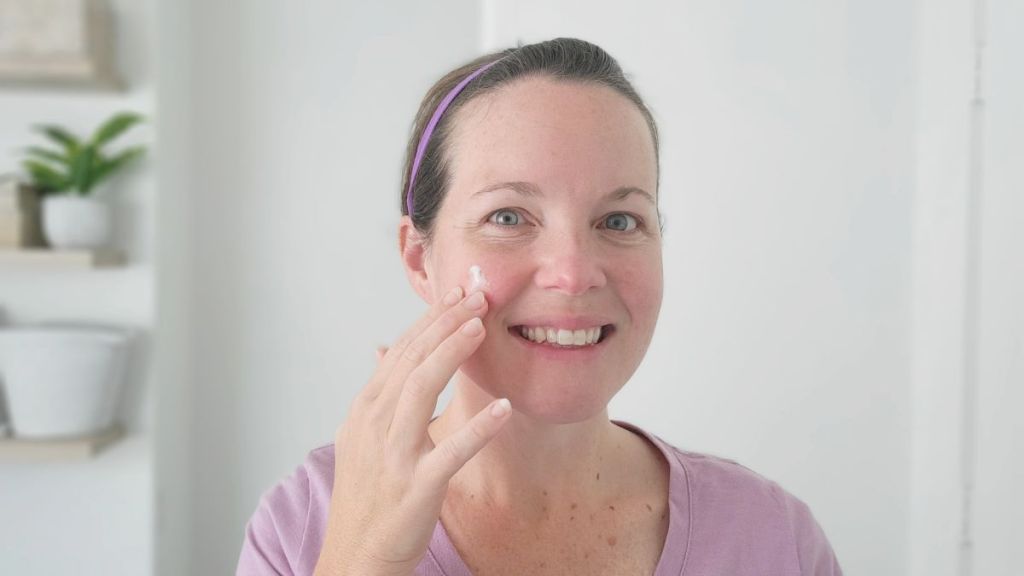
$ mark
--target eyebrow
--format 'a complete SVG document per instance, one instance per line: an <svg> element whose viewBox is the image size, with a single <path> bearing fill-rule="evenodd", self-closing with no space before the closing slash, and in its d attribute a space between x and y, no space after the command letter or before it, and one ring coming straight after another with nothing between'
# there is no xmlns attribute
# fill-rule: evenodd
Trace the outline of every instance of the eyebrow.
<svg viewBox="0 0 1024 576"><path fill-rule="evenodd" d="M487 186L473 194L474 197L504 189L510 190L525 196L543 197L544 195L540 188L531 182L519 181L511 181L497 183ZM638 187L632 186L622 186L612 191L605 196L605 199L616 200L623 200L633 193L640 195L652 204L656 204L653 196L646 191Z"/></svg>

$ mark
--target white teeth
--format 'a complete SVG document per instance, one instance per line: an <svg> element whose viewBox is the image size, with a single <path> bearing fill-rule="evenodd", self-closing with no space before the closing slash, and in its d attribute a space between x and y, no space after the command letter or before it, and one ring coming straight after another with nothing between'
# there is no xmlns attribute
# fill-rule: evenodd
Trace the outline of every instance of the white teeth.
<svg viewBox="0 0 1024 576"><path fill-rule="evenodd" d="M602 328L598 327L587 329L573 330L544 327L532 327L520 326L520 332L523 337L534 342L557 344L561 346L582 346L595 344L601 338Z"/></svg>

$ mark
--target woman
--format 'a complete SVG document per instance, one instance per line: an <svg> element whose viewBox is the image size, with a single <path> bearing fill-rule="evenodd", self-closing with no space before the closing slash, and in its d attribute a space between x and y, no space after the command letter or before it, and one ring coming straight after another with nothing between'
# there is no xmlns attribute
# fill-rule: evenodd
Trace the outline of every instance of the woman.
<svg viewBox="0 0 1024 576"><path fill-rule="evenodd" d="M662 300L662 250L658 207L658 138L654 119L613 58L591 43L563 38L486 55L446 75L428 93L417 116L405 163L399 243L410 284L432 308L389 349L381 349L376 373L355 400L333 443L313 451L297 472L264 495L247 528L238 569L239 574L481 575L488 574L826 575L842 574L828 541L806 505L773 482L729 460L682 451L633 424L608 419L607 404L632 375L649 346ZM432 420L438 396L453 375L456 388L449 406Z"/></svg>

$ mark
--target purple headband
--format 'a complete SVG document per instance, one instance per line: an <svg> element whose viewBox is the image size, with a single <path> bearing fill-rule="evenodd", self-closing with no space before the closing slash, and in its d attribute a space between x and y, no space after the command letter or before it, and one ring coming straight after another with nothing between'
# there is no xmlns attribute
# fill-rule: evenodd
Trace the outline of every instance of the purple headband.
<svg viewBox="0 0 1024 576"><path fill-rule="evenodd" d="M417 172L431 135L442 115L454 99L468 83L487 69L501 60L499 59L484 65L458 83L445 97L438 106L430 120L419 141L410 176L407 192L407 210L410 217L413 213L413 197L412 193Z"/></svg>

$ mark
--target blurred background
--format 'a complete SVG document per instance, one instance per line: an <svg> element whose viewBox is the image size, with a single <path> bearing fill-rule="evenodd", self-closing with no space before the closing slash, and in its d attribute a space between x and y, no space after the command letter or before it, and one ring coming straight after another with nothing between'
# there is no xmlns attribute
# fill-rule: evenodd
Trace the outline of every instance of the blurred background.
<svg viewBox="0 0 1024 576"><path fill-rule="evenodd" d="M848 575L1019 575L1015 554L1024 546L1024 423L1024 75L1024 4L1014 0L947 0L606 2L565 0L395 2L190 0L0 0L0 50L15 51L29 12L42 20L98 3L106 7L111 70L80 83L28 80L0 67L0 173L23 173L19 150L38 141L32 125L52 122L84 135L121 109L146 117L123 141L148 146L144 157L112 178L105 193L113 210L112 248L123 257L117 266L28 267L15 255L0 259L0 323L12 327L46 321L96 322L132 328L141 334L127 364L115 415L124 433L89 457L33 456L39 445L0 444L0 574L233 574L245 526L261 494L295 469L311 449L327 444L374 367L374 348L398 336L426 308L405 281L396 247L402 155L420 97L442 73L484 52L565 35L596 42L617 58L653 111L662 135L660 206L665 218L665 299L655 338L641 368L609 406L610 416L639 424L680 448L732 458L778 482L811 506Z"/></svg>

